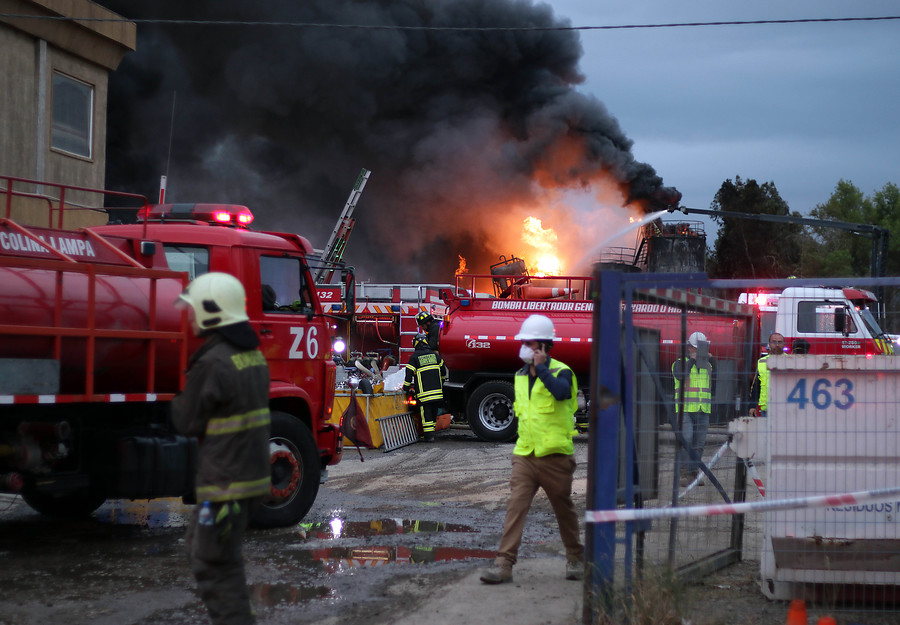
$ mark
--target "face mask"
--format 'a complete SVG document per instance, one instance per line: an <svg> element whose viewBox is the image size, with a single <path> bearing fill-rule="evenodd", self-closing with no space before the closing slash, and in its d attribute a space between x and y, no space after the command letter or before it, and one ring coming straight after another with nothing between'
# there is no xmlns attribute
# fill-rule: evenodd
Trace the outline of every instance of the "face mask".
<svg viewBox="0 0 900 625"><path fill-rule="evenodd" d="M532 363L534 358L535 353L533 349L524 344L520 348L519 356L521 360L527 364Z"/></svg>

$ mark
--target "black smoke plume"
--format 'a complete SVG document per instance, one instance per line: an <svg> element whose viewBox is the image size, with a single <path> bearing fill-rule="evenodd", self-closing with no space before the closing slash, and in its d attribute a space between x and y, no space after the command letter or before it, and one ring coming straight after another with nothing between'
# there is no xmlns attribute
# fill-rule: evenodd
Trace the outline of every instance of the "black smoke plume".
<svg viewBox="0 0 900 625"><path fill-rule="evenodd" d="M675 196L650 166L634 160L630 141L600 101L577 91L581 46L576 32L563 30L497 31L408 30L392 28L341 28L288 25L138 24L137 51L128 55L110 79L107 188L157 195L160 174L168 173L167 201L225 201L249 205L257 216L256 228L300 232L317 247L324 246L362 166L374 172L356 210L357 223L344 256L362 278L380 282L450 282L461 253L471 270L485 272L498 255L513 251L496 247L493 215L516 203L528 203L538 187L589 188L600 180L621 185L627 201L650 211ZM403 27L545 27L570 25L546 5L523 0L268 0L259 3L242 0L103 0L99 3L130 19L213 20Z"/></svg>

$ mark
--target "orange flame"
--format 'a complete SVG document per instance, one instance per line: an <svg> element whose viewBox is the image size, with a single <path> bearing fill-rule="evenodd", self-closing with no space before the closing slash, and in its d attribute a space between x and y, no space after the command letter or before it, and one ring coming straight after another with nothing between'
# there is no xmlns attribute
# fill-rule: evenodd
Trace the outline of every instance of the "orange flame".
<svg viewBox="0 0 900 625"><path fill-rule="evenodd" d="M556 251L558 240L556 232L551 228L544 228L540 219L530 216L523 221L522 241L537 251L536 262L528 270L535 276L559 275L561 271L561 263Z"/></svg>
<svg viewBox="0 0 900 625"><path fill-rule="evenodd" d="M455 275L466 274L468 271L466 259L463 256L458 254L459 262L458 266L456 270Z"/></svg>

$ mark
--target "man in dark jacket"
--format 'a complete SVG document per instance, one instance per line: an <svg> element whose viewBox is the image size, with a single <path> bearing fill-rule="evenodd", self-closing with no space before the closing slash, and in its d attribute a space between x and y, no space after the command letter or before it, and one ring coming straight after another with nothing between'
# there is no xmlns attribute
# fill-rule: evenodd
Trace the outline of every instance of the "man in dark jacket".
<svg viewBox="0 0 900 625"><path fill-rule="evenodd" d="M416 335L413 342L414 352L410 358L406 367L404 390L407 395L414 395L420 408L425 443L434 441L437 416L443 400L442 388L444 376L444 363L438 354L428 346L426 335L420 333Z"/></svg>
<svg viewBox="0 0 900 625"><path fill-rule="evenodd" d="M186 547L199 590L214 625L246 625L254 622L244 571L242 541L250 514L270 490L271 472L269 455L270 415L268 406L269 378L267 362L258 348L259 340L247 319L244 288L236 278L227 273L206 273L192 281L179 297L176 306L187 309L193 332L207 340L191 358L184 391L172 400L172 421L179 433L198 437L200 441L196 485L197 505L187 530Z"/></svg>

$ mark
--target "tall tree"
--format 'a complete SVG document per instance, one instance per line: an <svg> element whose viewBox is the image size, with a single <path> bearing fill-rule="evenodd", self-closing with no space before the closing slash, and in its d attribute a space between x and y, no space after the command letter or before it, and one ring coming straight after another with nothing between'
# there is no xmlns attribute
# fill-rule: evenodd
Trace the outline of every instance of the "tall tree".
<svg viewBox="0 0 900 625"><path fill-rule="evenodd" d="M798 225L727 216L727 213L741 213L753 215L790 215L788 205L780 196L773 182L759 183L751 179L744 181L737 175L734 180L725 180L712 202L711 208L723 214L712 217L721 225L714 251L709 260L709 273L712 277L731 278L783 278L796 274L800 264L800 250L802 227Z"/></svg>
<svg viewBox="0 0 900 625"><path fill-rule="evenodd" d="M818 261L815 270L815 276L863 276L869 274L871 263L871 240L861 237L851 231L825 227L814 226L810 229L819 247ZM817 205L810 213L810 217L827 221L839 221L863 224L872 223L873 209L871 201L852 183L842 179L837 184L833 193L825 203Z"/></svg>
<svg viewBox="0 0 900 625"><path fill-rule="evenodd" d="M886 271L887 275L897 275L900 270L900 206L900 189L894 184L888 183L871 197L867 197L850 181L840 180L828 200L811 211L811 216L818 219L871 225L886 229L890 235ZM826 277L833 276L870 276L873 243L871 238L860 236L856 232L825 227L812 227L811 231L818 251L818 260L814 275Z"/></svg>

